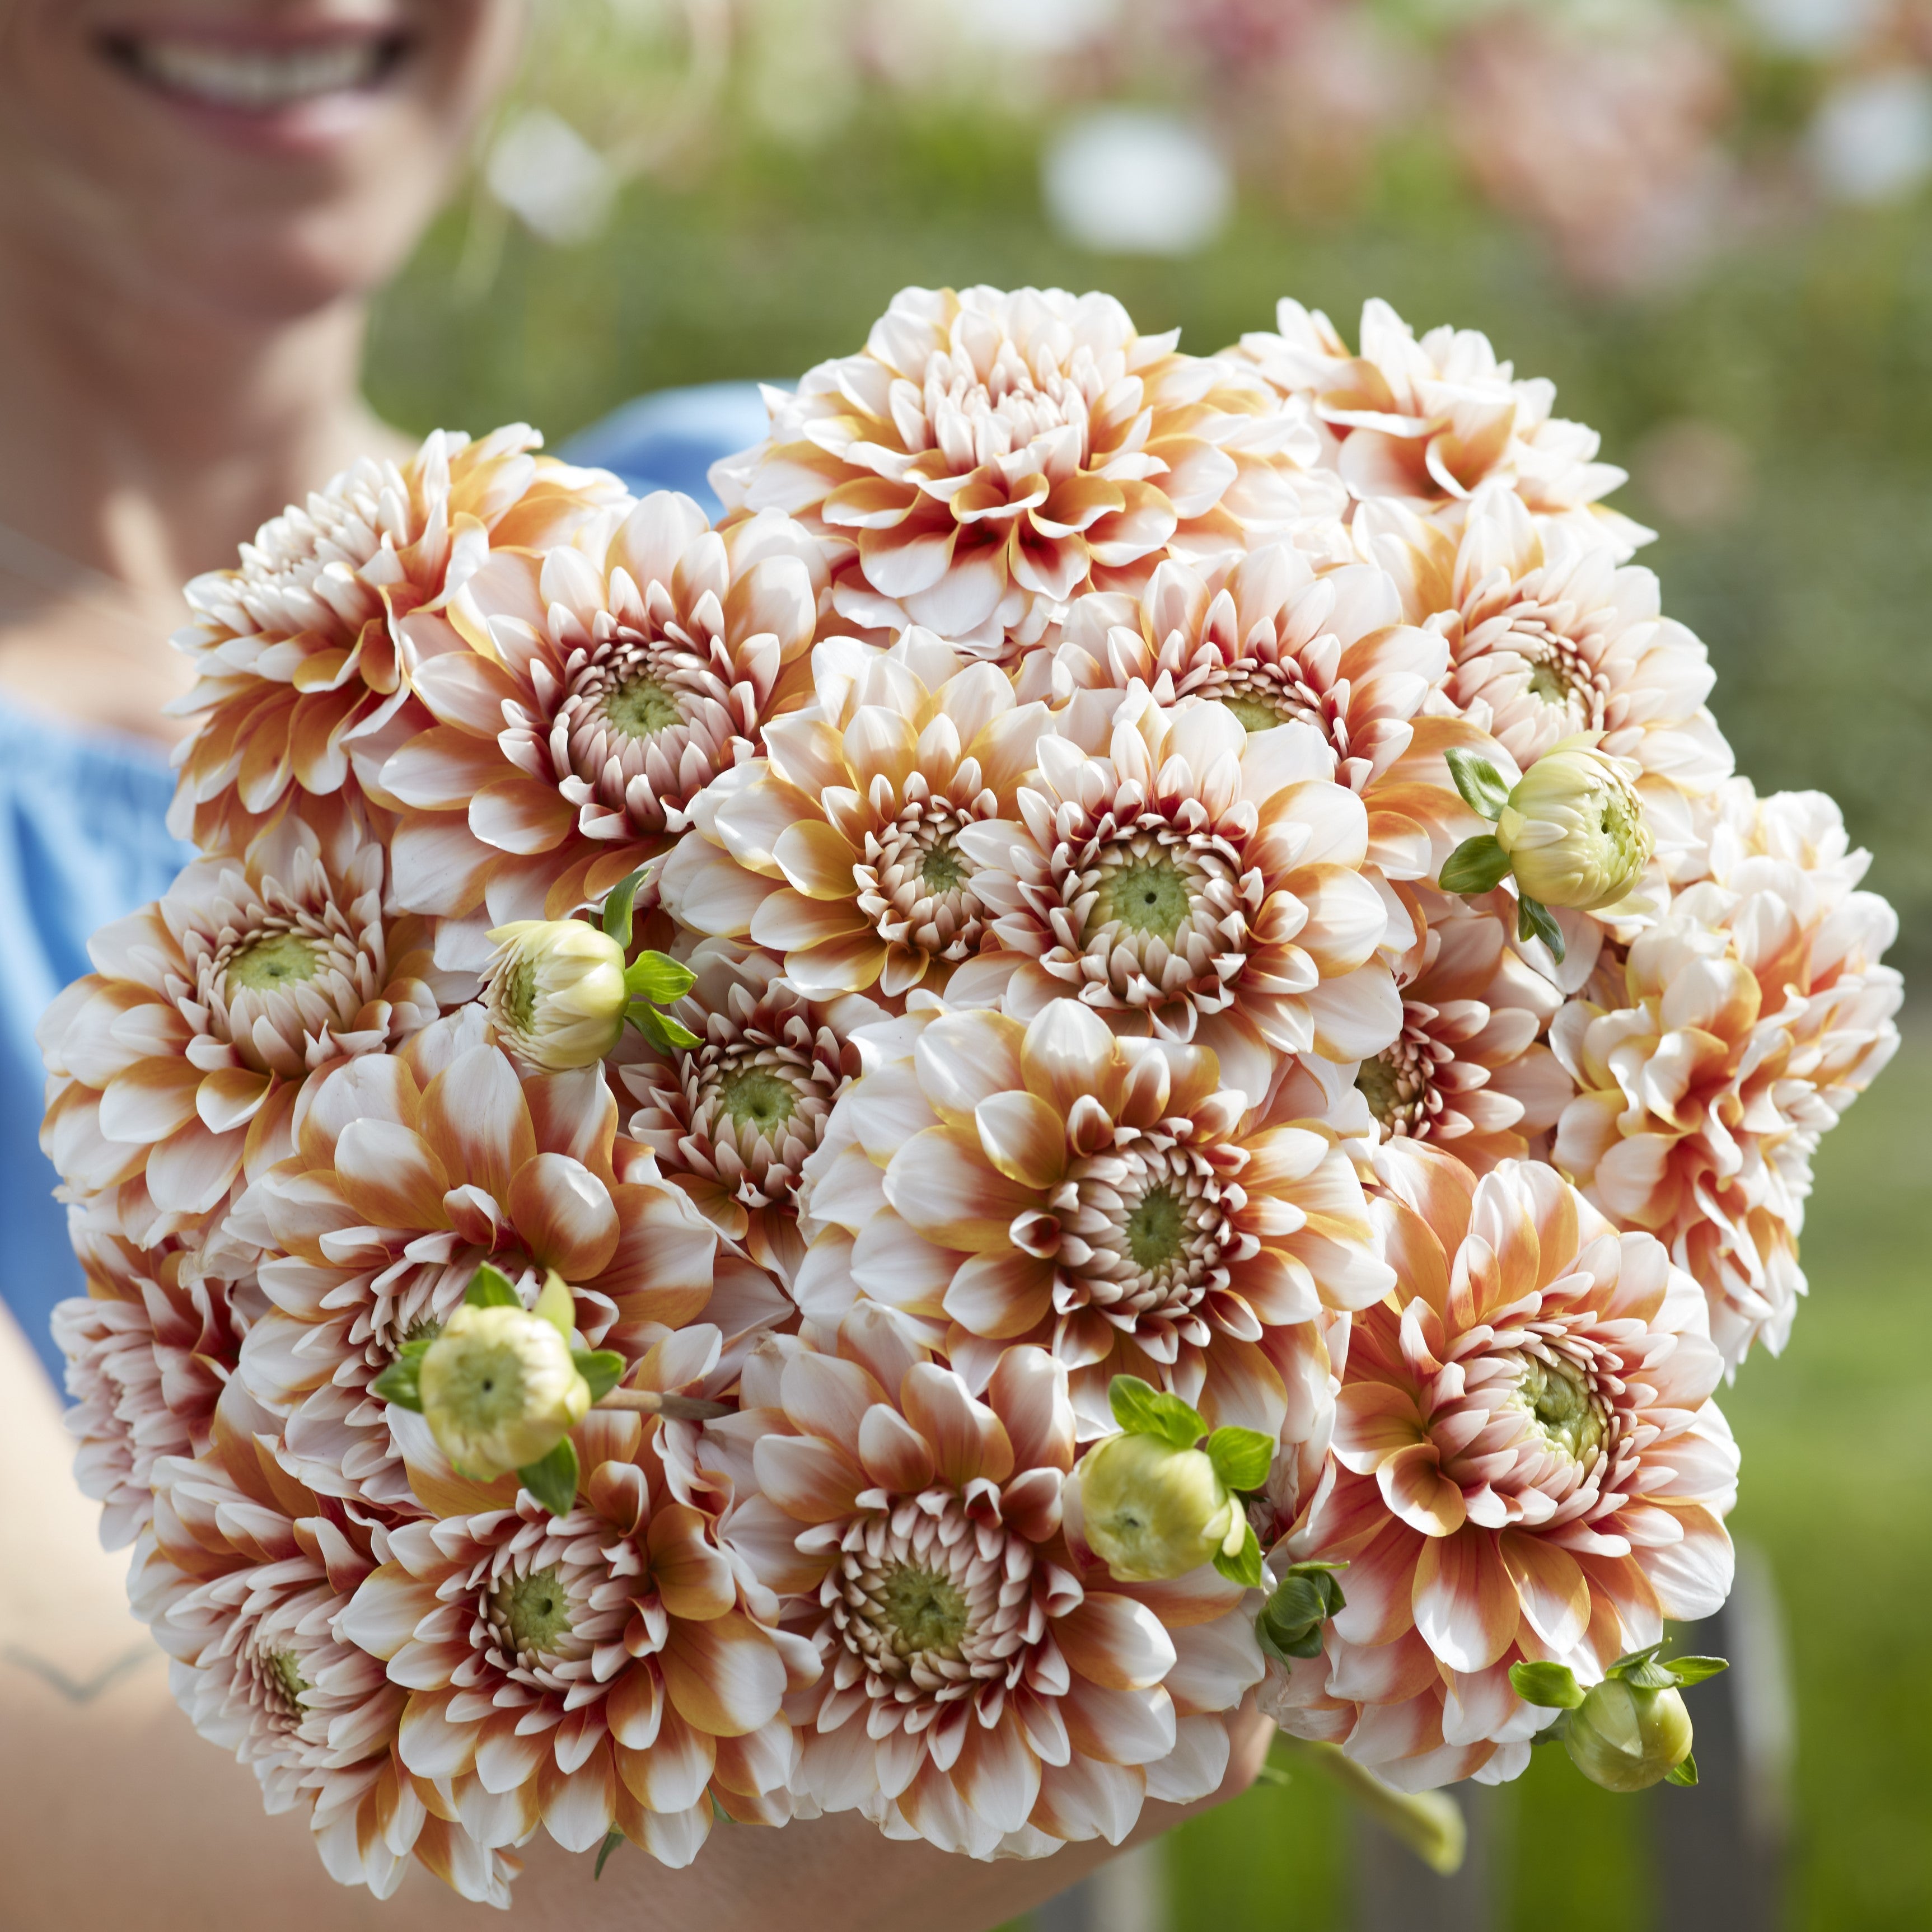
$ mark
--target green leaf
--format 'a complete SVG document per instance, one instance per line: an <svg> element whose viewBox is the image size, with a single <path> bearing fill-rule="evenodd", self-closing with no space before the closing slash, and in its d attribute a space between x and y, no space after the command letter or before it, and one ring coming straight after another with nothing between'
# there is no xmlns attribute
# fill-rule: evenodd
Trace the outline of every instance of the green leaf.
<svg viewBox="0 0 1932 1932"><path fill-rule="evenodd" d="M1456 787L1466 804L1480 817L1492 822L1497 819L1508 798L1510 789L1493 763L1464 748L1455 747L1445 751L1444 758Z"/></svg>
<svg viewBox="0 0 1932 1932"><path fill-rule="evenodd" d="M604 1864L612 1852L625 1842L624 1834L621 1829L614 1826L607 1834L598 1850L593 1871L593 1880L600 1880Z"/></svg>
<svg viewBox="0 0 1932 1932"><path fill-rule="evenodd" d="M578 1460L574 1445L566 1436L542 1460L520 1468L517 1472L524 1488L551 1515L566 1515L574 1505L579 1470Z"/></svg>
<svg viewBox="0 0 1932 1932"><path fill-rule="evenodd" d="M1124 1432L1154 1436L1180 1448L1191 1448L1207 1431L1207 1424L1198 1413L1176 1396L1160 1392L1139 1378L1121 1374L1112 1378L1108 1397L1114 1418Z"/></svg>
<svg viewBox="0 0 1932 1932"><path fill-rule="evenodd" d="M522 1306L520 1298L507 1277L499 1270L487 1262L478 1267L465 1294L466 1304L479 1307Z"/></svg>
<svg viewBox="0 0 1932 1932"><path fill-rule="evenodd" d="M389 1364L371 1382L372 1390L381 1399L418 1413L422 1411L419 1381L421 1363L434 1337L426 1337L404 1343Z"/></svg>
<svg viewBox="0 0 1932 1932"><path fill-rule="evenodd" d="M624 1358L617 1352L608 1350L593 1352L578 1348L572 1352L573 1363L590 1388L593 1403L601 1400L622 1381L627 1366Z"/></svg>
<svg viewBox="0 0 1932 1932"><path fill-rule="evenodd" d="M626 1018L650 1041L662 1048L694 1047L700 1043L697 1036L670 1016L662 1013L646 1001L633 1001L626 1010Z"/></svg>
<svg viewBox="0 0 1932 1932"><path fill-rule="evenodd" d="M1222 1484L1230 1490L1251 1492L1262 1489L1267 1480L1276 1444L1262 1432L1239 1427L1226 1426L1214 1430L1206 1444L1207 1453Z"/></svg>
<svg viewBox="0 0 1932 1932"><path fill-rule="evenodd" d="M1558 964L1562 963L1565 956L1565 944L1560 927L1545 904L1525 893L1519 897L1517 930L1520 940L1542 940Z"/></svg>
<svg viewBox="0 0 1932 1932"><path fill-rule="evenodd" d="M1586 1694L1569 1667L1552 1662L1522 1662L1511 1665L1508 1675L1514 1689L1525 1702L1540 1707L1558 1709L1575 1709L1584 1702Z"/></svg>
<svg viewBox="0 0 1932 1932"><path fill-rule="evenodd" d="M647 1000L661 1006L682 996L694 984L696 976L689 968L660 952L644 951L626 969L625 985L632 999Z"/></svg>
<svg viewBox="0 0 1932 1932"><path fill-rule="evenodd" d="M568 1342L575 1333L574 1299L570 1288L555 1269L549 1270L533 1312L555 1327Z"/></svg>
<svg viewBox="0 0 1932 1932"><path fill-rule="evenodd" d="M644 878L646 868L640 867L613 887L605 899L602 917L604 932L628 952L632 938L632 911L635 896Z"/></svg>
<svg viewBox="0 0 1932 1932"><path fill-rule="evenodd" d="M1699 1780L1697 1768L1694 1755L1688 1755L1683 1761L1666 1774L1665 1782L1678 1786L1693 1787L1697 1785Z"/></svg>
<svg viewBox="0 0 1932 1932"><path fill-rule="evenodd" d="M1494 888L1510 872L1511 861L1493 835L1482 835L1468 839L1456 847L1444 862L1438 883L1443 891L1466 896L1480 894Z"/></svg>
<svg viewBox="0 0 1932 1932"><path fill-rule="evenodd" d="M1250 1588L1260 1586L1264 1580L1262 1552L1256 1533L1251 1523L1246 1525L1244 1540L1238 1554L1232 1557L1217 1552L1213 1565L1222 1576Z"/></svg>
<svg viewBox="0 0 1932 1932"><path fill-rule="evenodd" d="M1663 1666L1675 1679L1678 1685L1688 1688L1724 1672L1730 1667L1728 1660L1712 1657L1689 1656L1668 1660Z"/></svg>

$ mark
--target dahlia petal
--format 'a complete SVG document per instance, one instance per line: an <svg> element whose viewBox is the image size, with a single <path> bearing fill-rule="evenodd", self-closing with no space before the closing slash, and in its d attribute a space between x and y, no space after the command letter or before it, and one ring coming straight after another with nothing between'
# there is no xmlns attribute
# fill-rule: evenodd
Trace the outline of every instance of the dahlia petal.
<svg viewBox="0 0 1932 1932"><path fill-rule="evenodd" d="M722 1616L736 1602L736 1586L729 1562L706 1536L706 1520L698 1510L683 1504L660 1508L652 1513L647 1534L652 1573L666 1610L674 1618L706 1620Z"/></svg>
<svg viewBox="0 0 1932 1932"><path fill-rule="evenodd" d="M378 1119L364 1118L349 1122L337 1138L334 1162L337 1182L346 1201L370 1226L432 1229L446 1224L442 1198L450 1190L450 1178L423 1138L405 1127Z"/></svg>
<svg viewBox="0 0 1932 1932"><path fill-rule="evenodd" d="M1050 1468L1064 1473L1072 1468L1075 1453L1075 1424L1065 1370L1042 1349L1022 1347L1004 1351L988 1384L986 1397L1006 1427L1019 1468Z"/></svg>
<svg viewBox="0 0 1932 1932"><path fill-rule="evenodd" d="M1138 1768L1117 1765L1076 1755L1064 1766L1048 1766L1042 1771L1041 1792L1030 1821L1040 1830L1067 1842L1082 1842L1097 1837L1116 1846L1123 1842L1138 1822L1145 1796L1145 1776Z"/></svg>
<svg viewBox="0 0 1932 1932"><path fill-rule="evenodd" d="M1515 1588L1522 1612L1542 1640L1554 1651L1567 1652L1580 1643L1588 1628L1589 1588L1580 1567L1568 1552L1523 1531L1503 1531L1498 1540L1501 1558Z"/></svg>
<svg viewBox="0 0 1932 1932"><path fill-rule="evenodd" d="M1013 1469L1013 1453L1003 1425L992 1410L972 1398L958 1375L930 1362L916 1364L908 1372L900 1394L905 1418L932 1446L942 1480L957 1490L982 1477L995 1484L1004 1481Z"/></svg>
<svg viewBox="0 0 1932 1932"><path fill-rule="evenodd" d="M933 1481L938 1466L930 1444L894 1409L881 1402L867 1410L858 1429L858 1448L867 1475L878 1487L901 1493L917 1493Z"/></svg>
<svg viewBox="0 0 1932 1932"><path fill-rule="evenodd" d="M148 1144L164 1139L196 1119L196 1094L204 1076L184 1058L139 1060L110 1081L100 1097L99 1131L110 1140Z"/></svg>
<svg viewBox="0 0 1932 1932"><path fill-rule="evenodd" d="M655 1669L646 1660L623 1672L612 1685L605 1699L605 1719L618 1747L617 1766L628 1786L632 1780L624 1770L626 1751L645 1751L656 1742L665 1708L662 1682Z"/></svg>
<svg viewBox="0 0 1932 1932"><path fill-rule="evenodd" d="M962 1798L982 1820L1002 1833L1020 1829L1027 1822L1038 1796L1041 1775L1040 1762L1026 1743L1016 1718L1009 1712L994 1726L972 1724L951 1777Z"/></svg>
<svg viewBox="0 0 1932 1932"><path fill-rule="evenodd" d="M707 1839L712 1818L709 1806L703 1802L676 1814L646 1810L638 1821L636 1840L658 1863L673 1870L686 1868L693 1862ZM618 1798L621 1809L623 1793Z"/></svg>
<svg viewBox="0 0 1932 1932"><path fill-rule="evenodd" d="M1251 1620L1238 1614L1224 1616L1209 1623L1168 1630L1176 1655L1175 1664L1161 1681L1182 1717L1184 1730L1189 1716L1232 1710L1264 1675L1264 1664Z"/></svg>
<svg viewBox="0 0 1932 1932"><path fill-rule="evenodd" d="M1050 1314L1055 1270L1049 1262L1017 1250L968 1256L960 1265L944 1290L943 1305L946 1315L972 1334L990 1340L1007 1340L1030 1334Z"/></svg>
<svg viewBox="0 0 1932 1932"><path fill-rule="evenodd" d="M1413 1604L1416 1626L1436 1655L1453 1669L1465 1672L1484 1670L1502 1658L1516 1636L1520 1613L1516 1596L1498 1550L1495 1534L1468 1526L1451 1534L1426 1538L1415 1568Z"/></svg>
<svg viewBox="0 0 1932 1932"><path fill-rule="evenodd" d="M1076 1757L1089 1756L1123 1766L1150 1764L1173 1750L1176 1740L1176 1717L1172 1700L1158 1687L1144 1689L1110 1688L1078 1676L1058 1702Z"/></svg>
<svg viewBox="0 0 1932 1932"><path fill-rule="evenodd" d="M143 1178L156 1208L168 1212L200 1215L212 1211L228 1192L240 1172L246 1142L244 1132L211 1133L197 1118L160 1142L149 1153Z"/></svg>
<svg viewBox="0 0 1932 1932"><path fill-rule="evenodd" d="M1682 1541L1646 1550L1640 1559L1664 1617L1686 1623L1714 1615L1728 1596L1733 1581L1735 1558L1731 1540L1717 1513L1700 1504L1660 1504L1677 1519L1684 1529Z"/></svg>
<svg viewBox="0 0 1932 1932"><path fill-rule="evenodd" d="M619 1743L614 1753L616 1766L626 1787L648 1811L676 1814L698 1803L711 1777L716 1760L716 1743L712 1736L684 1722L674 1709L666 1709L657 1738L646 1748L634 1749Z"/></svg>
<svg viewBox="0 0 1932 1932"><path fill-rule="evenodd" d="M974 1119L986 1156L1000 1173L1024 1187L1043 1191L1058 1185L1064 1170L1066 1158L1065 1118L1037 1095L1022 1090L990 1095L974 1109Z"/></svg>
<svg viewBox="0 0 1932 1932"><path fill-rule="evenodd" d="M616 1254L621 1234L617 1209L606 1186L579 1160L562 1154L544 1151L518 1168L505 1203L534 1261L555 1270L569 1282L586 1283L601 1275Z"/></svg>
<svg viewBox="0 0 1932 1932"><path fill-rule="evenodd" d="M893 1156L885 1177L886 1198L902 1220L922 1237L944 1246L974 1252L1005 1250L1010 1244L1009 1231L1015 1218L1038 1205L1038 1194L996 1172L952 1130L936 1126L916 1135Z"/></svg>
<svg viewBox="0 0 1932 1932"><path fill-rule="evenodd" d="M465 1052L432 1080L423 1094L420 1116L421 1133L448 1174L481 1186L499 1201L508 1199L514 1174L536 1154L532 1120L515 1072L507 1058L494 1046L478 1046Z"/></svg>
<svg viewBox="0 0 1932 1932"><path fill-rule="evenodd" d="M576 826L578 810L555 787L518 774L496 778L469 797L467 820L470 832L485 846L520 856L553 853Z"/></svg>
<svg viewBox="0 0 1932 1932"><path fill-rule="evenodd" d="M1372 1058L1399 1037L1402 1026L1400 998L1393 977L1386 968L1376 962L1322 982L1300 996L1315 1022L1315 1049L1325 1059L1344 1063Z"/></svg>
<svg viewBox="0 0 1932 1932"><path fill-rule="evenodd" d="M1123 1595L1090 1592L1082 1603L1054 1624L1055 1639L1073 1670L1095 1682L1114 1690L1143 1690L1160 1683L1177 1660L1174 1643L1154 1613L1144 1605Z"/></svg>
<svg viewBox="0 0 1932 1932"><path fill-rule="evenodd" d="M875 1748L862 1723L849 1720L831 1731L804 1730L800 1736L800 1759L796 1779L799 1789L827 1811L848 1810L863 1803L880 1786L875 1766Z"/></svg>
<svg viewBox="0 0 1932 1932"><path fill-rule="evenodd" d="M550 1836L566 1850L581 1853L596 1849L610 1831L614 1816L616 1777L609 1744L601 1742L598 1748L572 1772L561 1772L553 1759L545 1760L538 1776L538 1791L542 1819Z"/></svg>
<svg viewBox="0 0 1932 1932"><path fill-rule="evenodd" d="M1224 1780L1231 1756L1231 1741L1226 1723L1215 1716L1181 1716L1177 1724L1177 1744L1173 1753L1146 1767L1147 1796L1169 1804L1192 1804L1214 1794Z"/></svg>
<svg viewBox="0 0 1932 1932"><path fill-rule="evenodd" d="M418 1777L434 1780L459 1775L472 1768L478 1733L476 1725L452 1724L446 1715L450 1698L447 1694L416 1692L411 1694L404 1708L397 1745L404 1763Z"/></svg>

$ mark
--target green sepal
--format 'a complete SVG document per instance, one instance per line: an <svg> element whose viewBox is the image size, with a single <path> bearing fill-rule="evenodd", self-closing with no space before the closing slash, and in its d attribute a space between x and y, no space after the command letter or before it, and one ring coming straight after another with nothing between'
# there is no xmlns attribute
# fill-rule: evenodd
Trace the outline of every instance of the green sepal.
<svg viewBox="0 0 1932 1932"><path fill-rule="evenodd" d="M434 1337L426 1336L404 1343L389 1364L371 1382L372 1391L381 1399L419 1414L422 1408L419 1384L421 1363Z"/></svg>
<svg viewBox="0 0 1932 1932"><path fill-rule="evenodd" d="M593 1880L600 1880L605 1863L613 1851L625 1842L625 1836L621 1829L614 1826L608 1831L598 1850L593 1870Z"/></svg>
<svg viewBox="0 0 1932 1932"><path fill-rule="evenodd" d="M479 1265L465 1294L465 1304L478 1307L522 1306L520 1298L507 1277L499 1270L487 1262Z"/></svg>
<svg viewBox="0 0 1932 1932"><path fill-rule="evenodd" d="M1347 1604L1336 1573L1341 1565L1315 1562L1291 1566L1279 1582L1256 1619L1256 1636L1263 1652L1282 1662L1319 1657L1322 1649L1322 1626Z"/></svg>
<svg viewBox="0 0 1932 1932"><path fill-rule="evenodd" d="M1157 1390L1139 1377L1118 1374L1110 1382L1109 1402L1114 1419L1125 1433L1152 1436L1180 1449L1191 1448L1208 1430L1204 1418L1179 1397Z"/></svg>
<svg viewBox="0 0 1932 1932"><path fill-rule="evenodd" d="M1267 1480L1276 1445L1262 1432L1234 1426L1224 1426L1214 1431L1207 1441L1206 1451L1223 1486L1232 1491L1252 1492L1262 1489Z"/></svg>
<svg viewBox="0 0 1932 1932"><path fill-rule="evenodd" d="M626 1009L626 1019L648 1040L662 1048L688 1048L700 1045L698 1036L674 1018L662 1012L646 1001L634 1000Z"/></svg>
<svg viewBox="0 0 1932 1932"><path fill-rule="evenodd" d="M520 1467L517 1472L522 1486L542 1507L554 1516L567 1514L574 1505L579 1472L578 1457L572 1442L566 1436L540 1461Z"/></svg>
<svg viewBox="0 0 1932 1932"><path fill-rule="evenodd" d="M1567 1710L1576 1708L1584 1702L1586 1694L1569 1667L1552 1662L1520 1661L1511 1666L1508 1675L1513 1688L1525 1702L1543 1708Z"/></svg>
<svg viewBox="0 0 1932 1932"><path fill-rule="evenodd" d="M1660 1645L1654 1645L1618 1659L1605 1672L1606 1678L1621 1680L1634 1689L1654 1690L1675 1688L1679 1682L1669 1666L1657 1660Z"/></svg>
<svg viewBox="0 0 1932 1932"><path fill-rule="evenodd" d="M1264 1580L1262 1552L1258 1538L1251 1523L1245 1523L1244 1539L1239 1552L1232 1557L1218 1551L1214 1559L1214 1568L1223 1576L1246 1588L1259 1587Z"/></svg>
<svg viewBox="0 0 1932 1932"><path fill-rule="evenodd" d="M1472 838L1459 844L1444 862L1438 883L1443 891L1464 896L1473 896L1488 892L1498 885L1511 870L1511 860L1493 835L1484 834Z"/></svg>
<svg viewBox="0 0 1932 1932"><path fill-rule="evenodd" d="M551 1324L568 1342L575 1334L575 1300L570 1288L554 1269L549 1270L533 1311L536 1316Z"/></svg>
<svg viewBox="0 0 1932 1932"><path fill-rule="evenodd" d="M1664 1781L1672 1785L1685 1787L1694 1787L1700 1782L1694 1755L1688 1755L1683 1761L1666 1774Z"/></svg>
<svg viewBox="0 0 1932 1932"><path fill-rule="evenodd" d="M574 1349L572 1359L578 1371L590 1388L592 1403L600 1400L621 1382L627 1368L624 1357L615 1352Z"/></svg>
<svg viewBox="0 0 1932 1932"><path fill-rule="evenodd" d="M627 952L632 943L633 925L632 912L635 896L645 876L646 868L638 868L613 887L604 901L602 918L604 933Z"/></svg>
<svg viewBox="0 0 1932 1932"><path fill-rule="evenodd" d="M1688 1688L1722 1672L1730 1667L1728 1660L1712 1657L1692 1656L1671 1659L1664 1663L1663 1668L1671 1674L1680 1687Z"/></svg>
<svg viewBox="0 0 1932 1932"><path fill-rule="evenodd" d="M1541 902L1525 893L1519 895L1517 937L1522 942L1540 938L1549 949L1554 960L1560 965L1565 956L1565 944L1560 927L1546 907Z"/></svg>
<svg viewBox="0 0 1932 1932"><path fill-rule="evenodd" d="M1453 747L1444 752L1444 758L1456 789L1466 803L1481 818L1495 822L1508 800L1510 789L1495 765L1490 760L1462 747Z"/></svg>
<svg viewBox="0 0 1932 1932"><path fill-rule="evenodd" d="M688 968L662 952L646 950L627 967L625 975L626 988L632 999L646 1000L661 1006L682 996L694 984L696 975Z"/></svg>

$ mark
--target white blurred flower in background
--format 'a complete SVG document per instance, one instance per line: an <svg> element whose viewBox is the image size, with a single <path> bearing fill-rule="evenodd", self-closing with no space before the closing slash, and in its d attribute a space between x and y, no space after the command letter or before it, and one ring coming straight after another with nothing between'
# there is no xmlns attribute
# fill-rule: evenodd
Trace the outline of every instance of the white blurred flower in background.
<svg viewBox="0 0 1932 1932"><path fill-rule="evenodd" d="M1042 180L1046 209L1054 226L1066 239L1097 253L1181 256L1207 246L1220 232L1232 208L1234 189L1228 164L1204 135L1178 117L1141 108L1112 107L1090 110L1066 122L1049 140L1042 154Z"/></svg>
<svg viewBox="0 0 1932 1932"><path fill-rule="evenodd" d="M547 107L528 108L508 123L491 145L484 166L484 180L493 196L541 238L555 244L580 243L594 238L605 226L614 205L618 182L614 172L601 154L560 116Z"/></svg>
<svg viewBox="0 0 1932 1932"><path fill-rule="evenodd" d="M1856 203L1874 203L1898 199L1920 188L1932 174L1932 82L1922 70L1900 68L1850 78L1835 86L1822 101L1809 130L1808 145L1810 164L1822 189L1834 200Z"/></svg>

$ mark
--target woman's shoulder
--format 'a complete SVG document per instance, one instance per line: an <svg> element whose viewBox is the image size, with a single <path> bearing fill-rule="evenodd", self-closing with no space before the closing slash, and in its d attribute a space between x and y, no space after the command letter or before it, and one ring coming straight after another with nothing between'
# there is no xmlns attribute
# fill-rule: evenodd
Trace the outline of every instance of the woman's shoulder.
<svg viewBox="0 0 1932 1932"><path fill-rule="evenodd" d="M572 461L612 470L640 495L658 489L675 489L691 496L714 516L720 506L706 475L714 461L757 443L766 434L768 418L761 386L752 382L723 382L668 389L637 398L566 441L559 452Z"/></svg>

